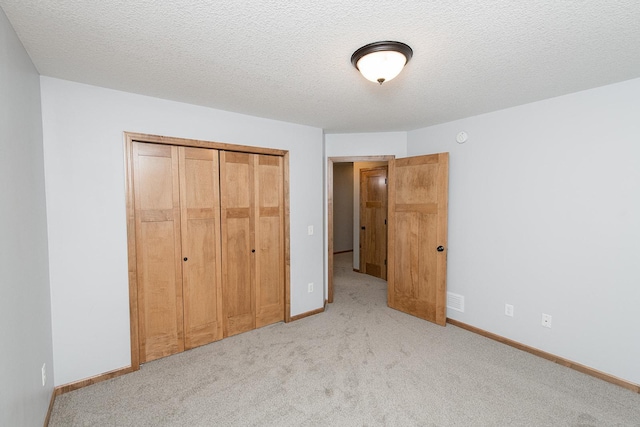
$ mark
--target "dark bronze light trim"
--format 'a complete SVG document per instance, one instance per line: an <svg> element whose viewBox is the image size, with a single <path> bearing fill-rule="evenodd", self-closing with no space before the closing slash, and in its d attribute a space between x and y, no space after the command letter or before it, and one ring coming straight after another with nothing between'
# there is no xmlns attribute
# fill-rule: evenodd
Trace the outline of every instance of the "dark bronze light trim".
<svg viewBox="0 0 640 427"><path fill-rule="evenodd" d="M382 51L396 51L402 54L406 57L406 62L407 64L414 54L412 48L406 44L396 41L377 41L379 42L374 42L361 47L354 52L351 58L351 62L358 70L357 62L364 56L371 53Z"/></svg>

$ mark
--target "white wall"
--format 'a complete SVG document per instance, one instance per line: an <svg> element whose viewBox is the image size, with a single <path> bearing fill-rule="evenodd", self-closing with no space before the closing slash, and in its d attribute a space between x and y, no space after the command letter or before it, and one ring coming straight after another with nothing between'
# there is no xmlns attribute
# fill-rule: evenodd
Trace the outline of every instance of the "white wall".
<svg viewBox="0 0 640 427"><path fill-rule="evenodd" d="M46 214L39 75L2 10L0 8L0 344L0 426L42 426L53 390L53 365L49 279L48 268ZM44 387L41 381L41 366L46 363L48 377Z"/></svg>
<svg viewBox="0 0 640 427"><path fill-rule="evenodd" d="M335 163L333 172L333 205L334 215L333 248L334 252L340 252L354 250L353 232L354 210L353 198L354 190L353 163Z"/></svg>
<svg viewBox="0 0 640 427"><path fill-rule="evenodd" d="M408 133L408 156L450 151L448 290L465 296L465 313L447 310L450 317L635 383L640 383L640 114L640 78L625 82L414 131ZM553 315L552 329L540 327L542 312ZM465 144L456 144L455 137L459 131L466 131L470 137ZM504 316L504 303L514 304L514 318Z"/></svg>
<svg viewBox="0 0 640 427"><path fill-rule="evenodd" d="M387 132L385 133L362 133L328 134L325 135L325 154L327 158L335 157L356 156L364 156L393 155L397 157L405 157L407 152L407 132Z"/></svg>
<svg viewBox="0 0 640 427"><path fill-rule="evenodd" d="M123 131L127 131L290 150L291 314L295 315L322 307L324 302L321 286L312 293L307 293L307 282L322 283L323 239L320 232L308 237L307 226L314 225L317 230L322 229L323 183L323 132L319 129L269 120L64 81L46 77L41 77L52 302L53 332L56 384L65 384L130 365L129 310L124 184Z"/></svg>

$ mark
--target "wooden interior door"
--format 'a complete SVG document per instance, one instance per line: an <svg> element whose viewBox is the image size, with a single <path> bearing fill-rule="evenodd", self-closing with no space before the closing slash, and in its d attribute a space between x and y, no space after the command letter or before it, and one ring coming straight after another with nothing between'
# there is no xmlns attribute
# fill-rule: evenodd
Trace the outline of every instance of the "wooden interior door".
<svg viewBox="0 0 640 427"><path fill-rule="evenodd" d="M223 335L222 318L221 265L219 210L220 212L218 150L188 147L179 147L180 193L183 270L184 328L185 350L221 339Z"/></svg>
<svg viewBox="0 0 640 427"><path fill-rule="evenodd" d="M136 231L138 317L140 362L145 362L179 352L184 351L183 328L183 305L181 256L178 155L178 147L141 143L135 142L133 148L134 174L134 195Z"/></svg>
<svg viewBox="0 0 640 427"><path fill-rule="evenodd" d="M390 307L444 326L446 321L446 257L447 235L448 181L448 153L437 154L399 159L389 161L389 242L388 281L388 303Z"/></svg>
<svg viewBox="0 0 640 427"><path fill-rule="evenodd" d="M387 280L387 170L387 166L377 167L378 168L362 169L360 174L360 272Z"/></svg>
<svg viewBox="0 0 640 427"><path fill-rule="evenodd" d="M255 245L255 217L254 168L256 156L251 154L221 151L220 156L221 225L222 247L223 318L224 337L251 330L256 328L255 303Z"/></svg>
<svg viewBox="0 0 640 427"><path fill-rule="evenodd" d="M254 178L256 219L255 239L256 257L256 328L284 320L284 227L283 160L281 156L257 155Z"/></svg>

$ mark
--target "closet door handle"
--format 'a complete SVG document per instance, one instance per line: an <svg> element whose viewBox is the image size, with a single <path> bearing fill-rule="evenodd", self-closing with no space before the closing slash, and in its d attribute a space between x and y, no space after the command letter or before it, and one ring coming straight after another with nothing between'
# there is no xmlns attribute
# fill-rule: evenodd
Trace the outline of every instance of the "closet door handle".
<svg viewBox="0 0 640 427"><path fill-rule="evenodd" d="M185 257L184 256L183 261L187 262L185 261L188 261L188 259L189 258Z"/></svg>
<svg viewBox="0 0 640 427"><path fill-rule="evenodd" d="M443 252L444 251L444 247L442 246L438 246L436 250L439 252Z"/></svg>
<svg viewBox="0 0 640 427"><path fill-rule="evenodd" d="M255 249L251 249L253 250L250 252L255 253Z"/></svg>

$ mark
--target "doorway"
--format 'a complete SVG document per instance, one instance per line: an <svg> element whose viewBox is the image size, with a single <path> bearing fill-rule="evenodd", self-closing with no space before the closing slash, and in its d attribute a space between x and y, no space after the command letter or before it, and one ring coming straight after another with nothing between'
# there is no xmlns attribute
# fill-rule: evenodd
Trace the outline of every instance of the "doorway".
<svg viewBox="0 0 640 427"><path fill-rule="evenodd" d="M387 274L388 306L443 326L446 321L446 284L448 185L449 153L434 154L402 158L397 160L393 157L375 159L388 161L388 247ZM333 181L333 163L343 161L370 160L365 157L328 158L327 184L328 226L328 290L327 301L332 303L334 294L333 228L334 224Z"/></svg>
<svg viewBox="0 0 640 427"><path fill-rule="evenodd" d="M353 156L349 157L334 157L328 158L327 169L327 189L328 223L327 227L328 237L328 243L327 247L328 253L328 287L327 302L332 304L334 293L333 273L334 271L334 180L334 164L339 163L376 162L378 167L384 165L390 160L394 159L395 156ZM359 248L354 245L354 258L359 261ZM358 214L354 216L354 224L357 217L358 227L359 230L359 207L356 211ZM354 177L356 168L354 166ZM372 163L368 167L375 165ZM356 187L354 184L354 192Z"/></svg>

